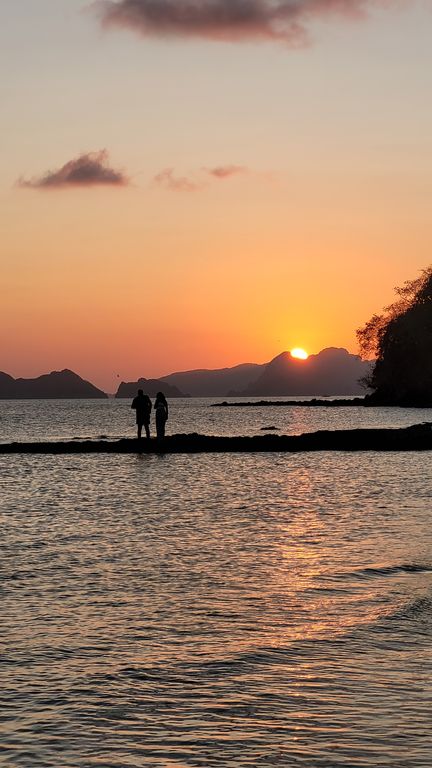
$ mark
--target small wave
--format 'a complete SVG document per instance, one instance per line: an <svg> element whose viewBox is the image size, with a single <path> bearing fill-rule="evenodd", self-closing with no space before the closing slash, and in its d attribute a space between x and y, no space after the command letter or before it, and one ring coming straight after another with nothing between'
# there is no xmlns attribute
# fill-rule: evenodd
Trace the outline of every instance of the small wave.
<svg viewBox="0 0 432 768"><path fill-rule="evenodd" d="M358 570L340 573L336 573L333 578L346 580L348 578L371 578L385 576L390 576L401 573L411 574L420 573L432 573L432 565L413 563L404 563L406 564L391 565L369 566Z"/></svg>
<svg viewBox="0 0 432 768"><path fill-rule="evenodd" d="M359 573L369 576L393 575L399 573L423 573L432 572L432 567L427 565L417 564L401 564L399 565L375 567L369 567L364 569Z"/></svg>
<svg viewBox="0 0 432 768"><path fill-rule="evenodd" d="M429 622L432 618L432 595L422 595L415 598L385 618L396 619L424 620Z"/></svg>

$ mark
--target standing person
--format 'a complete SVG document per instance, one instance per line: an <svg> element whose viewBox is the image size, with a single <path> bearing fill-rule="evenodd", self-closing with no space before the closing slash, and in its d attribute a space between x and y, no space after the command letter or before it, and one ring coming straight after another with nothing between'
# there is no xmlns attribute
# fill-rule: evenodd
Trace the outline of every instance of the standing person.
<svg viewBox="0 0 432 768"><path fill-rule="evenodd" d="M144 426L147 438L150 438L150 415L152 407L151 401L148 395L144 395L143 390L139 388L137 395L134 399L131 406L136 412L136 419L138 440L141 439L142 427Z"/></svg>
<svg viewBox="0 0 432 768"><path fill-rule="evenodd" d="M156 426L157 438L161 439L165 437L165 428L166 422L168 418L168 404L166 398L162 392L158 392L156 398L154 406L155 411L156 415Z"/></svg>

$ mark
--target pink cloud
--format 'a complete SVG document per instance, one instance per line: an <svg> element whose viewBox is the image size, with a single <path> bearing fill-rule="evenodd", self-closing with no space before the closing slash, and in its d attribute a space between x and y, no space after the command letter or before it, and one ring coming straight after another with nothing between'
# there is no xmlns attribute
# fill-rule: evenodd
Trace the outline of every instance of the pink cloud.
<svg viewBox="0 0 432 768"><path fill-rule="evenodd" d="M158 173L153 179L154 183L163 187L171 191L180 192L192 192L197 190L202 186L186 176L176 176L173 168L167 168Z"/></svg>
<svg viewBox="0 0 432 768"><path fill-rule="evenodd" d="M105 149L94 153L84 154L68 162L58 170L50 171L41 176L27 180L21 178L18 183L20 187L38 189L52 189L72 187L87 187L99 185L118 186L125 186L129 185L129 179L121 172L110 167L108 153Z"/></svg>
<svg viewBox="0 0 432 768"><path fill-rule="evenodd" d="M213 180L225 180L237 175L246 174L250 171L244 166L230 164L212 167L204 167L197 171L192 175L176 175L174 168L167 168L158 173L153 179L154 183L171 191L178 192L194 192L208 186L209 178Z"/></svg>

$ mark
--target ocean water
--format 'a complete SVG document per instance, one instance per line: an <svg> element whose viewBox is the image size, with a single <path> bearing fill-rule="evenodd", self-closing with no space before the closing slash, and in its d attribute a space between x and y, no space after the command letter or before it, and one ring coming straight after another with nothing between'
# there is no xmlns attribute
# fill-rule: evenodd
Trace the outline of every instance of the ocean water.
<svg viewBox="0 0 432 768"><path fill-rule="evenodd" d="M264 407L242 408L212 408L211 404L222 401L217 398L181 398L170 400L170 416L167 426L167 434L195 432L210 435L249 435L260 434L262 427L275 426L280 434L299 434L320 429L345 429L361 427L401 427L432 420L432 409L373 408L355 407L306 407L272 408ZM98 438L102 436L112 439L136 436L135 413L131 408L131 400L32 400L0 401L0 442L20 441ZM155 434L154 418L152 414L152 430ZM227 402L236 402L228 397Z"/></svg>
<svg viewBox="0 0 432 768"><path fill-rule="evenodd" d="M0 765L10 768L166 768L267 766L429 768L432 764L432 457L431 453L291 454L0 456L0 580L1 610ZM286 413L207 409L205 402L172 403L170 430L250 434L271 423L291 432L327 427L412 423L428 419L428 411L291 409ZM42 402L0 403L1 439L43 438L133 434L134 426L127 402Z"/></svg>

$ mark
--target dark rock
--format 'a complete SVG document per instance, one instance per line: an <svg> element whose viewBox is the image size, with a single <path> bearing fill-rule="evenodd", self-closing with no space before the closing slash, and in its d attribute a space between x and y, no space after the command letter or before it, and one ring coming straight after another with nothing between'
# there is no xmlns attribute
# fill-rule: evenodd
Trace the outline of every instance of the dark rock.
<svg viewBox="0 0 432 768"><path fill-rule="evenodd" d="M245 401L230 402L224 401L220 403L213 403L209 407L331 407L365 407L373 405L380 405L367 398L333 399L321 399L313 398L309 400L275 400Z"/></svg>
<svg viewBox="0 0 432 768"><path fill-rule="evenodd" d="M112 454L147 453L185 454L206 453L304 452L325 451L432 451L432 423L423 423L400 429L383 428L324 431L320 431L293 436L281 435L268 435L248 437L222 437L193 434L180 434L167 437L161 441L154 439L123 439L116 441L84 441L16 443L0 444L0 454L64 454L95 453Z"/></svg>
<svg viewBox="0 0 432 768"><path fill-rule="evenodd" d="M432 395L427 393L421 394L416 394L412 393L397 397L389 397L377 391L365 397L365 405L377 407L392 407L415 408L432 408Z"/></svg>

